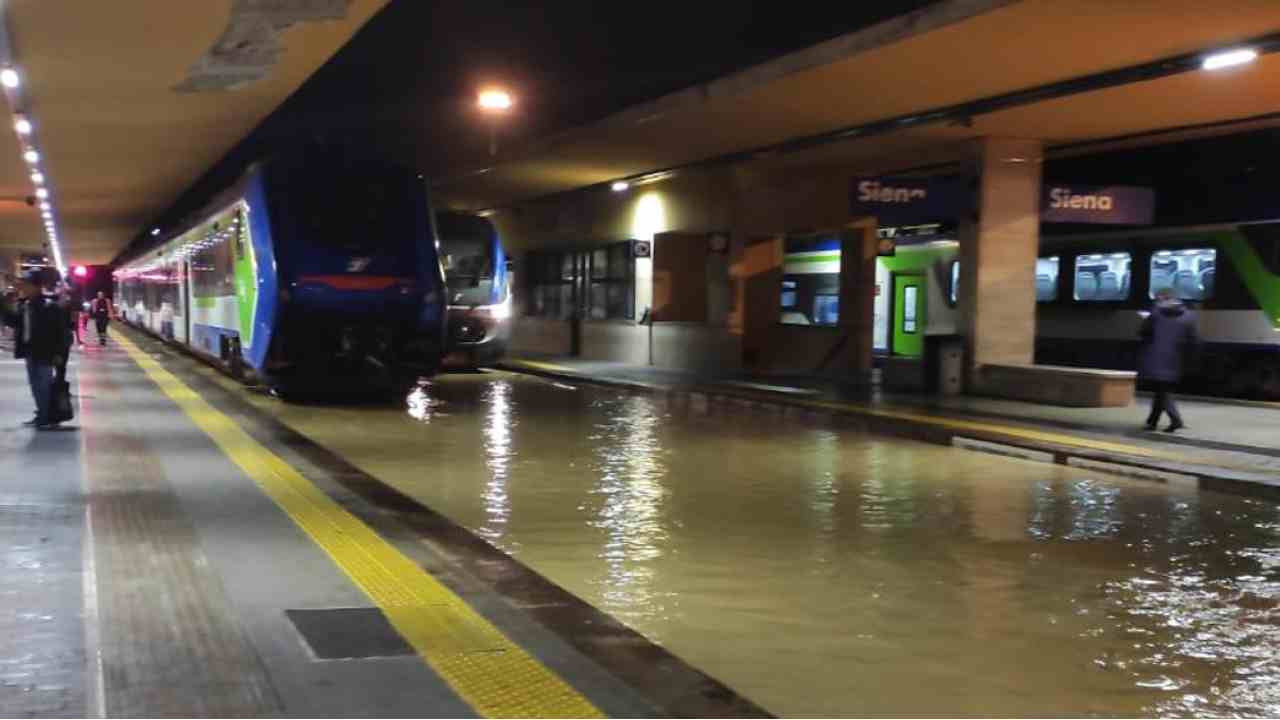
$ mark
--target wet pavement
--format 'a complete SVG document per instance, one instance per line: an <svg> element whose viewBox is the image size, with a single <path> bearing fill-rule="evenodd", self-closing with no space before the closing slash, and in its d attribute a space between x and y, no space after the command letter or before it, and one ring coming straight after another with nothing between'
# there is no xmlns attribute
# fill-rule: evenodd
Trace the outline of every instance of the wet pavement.
<svg viewBox="0 0 1280 720"><path fill-rule="evenodd" d="M1274 502L1211 493L880 436L861 422L766 405L712 401L703 396L634 394L498 372L444 375L412 394L405 407L291 405L239 390L250 402L369 473L435 509L774 712L784 715L1273 715L1280 712L1280 510Z"/></svg>

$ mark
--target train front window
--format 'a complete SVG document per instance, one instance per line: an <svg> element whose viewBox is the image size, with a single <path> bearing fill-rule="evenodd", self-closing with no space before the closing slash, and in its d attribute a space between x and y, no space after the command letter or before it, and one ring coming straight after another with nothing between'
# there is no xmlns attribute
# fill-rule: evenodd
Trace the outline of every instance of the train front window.
<svg viewBox="0 0 1280 720"><path fill-rule="evenodd" d="M1153 253L1151 260L1149 298L1153 299L1160 290L1171 290L1178 299L1193 301L1202 301L1213 297L1216 259L1216 250L1211 248L1194 249L1159 250Z"/></svg>
<svg viewBox="0 0 1280 720"><path fill-rule="evenodd" d="M396 248L396 240L406 235L405 218L410 199L403 189L393 182L380 182L378 178L361 177L358 181L313 184L305 189L302 200L306 212L301 213L308 240L316 247L348 253L369 253Z"/></svg>
<svg viewBox="0 0 1280 720"><path fill-rule="evenodd" d="M495 271L492 243L481 237L456 237L442 238L441 249L451 304L462 305L485 305L502 300L492 296Z"/></svg>
<svg viewBox="0 0 1280 720"><path fill-rule="evenodd" d="M1117 302L1127 300L1130 295L1132 268L1132 259L1130 253L1124 252L1081 255L1076 257L1074 299L1083 302Z"/></svg>

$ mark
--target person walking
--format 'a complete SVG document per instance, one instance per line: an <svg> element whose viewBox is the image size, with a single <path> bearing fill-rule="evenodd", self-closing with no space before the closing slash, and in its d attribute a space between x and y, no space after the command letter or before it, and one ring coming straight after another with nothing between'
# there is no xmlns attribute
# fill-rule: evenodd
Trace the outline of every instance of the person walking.
<svg viewBox="0 0 1280 720"><path fill-rule="evenodd" d="M58 281L57 272L47 269L24 274L18 286L21 301L15 311L5 310L4 322L15 329L15 357L25 361L31 390L36 406L35 418L25 424L43 430L56 428L59 423L53 416L53 386L57 368L63 365L70 348L69 318L64 308L59 304L55 289Z"/></svg>
<svg viewBox="0 0 1280 720"><path fill-rule="evenodd" d="M1169 289L1162 289L1157 292L1153 308L1142 324L1139 334L1142 342L1138 362L1138 378L1150 385L1154 393L1153 403L1145 427L1151 431L1156 430L1161 416L1168 413L1170 423L1164 432L1172 433L1186 426L1172 394L1184 374L1188 356L1198 349L1199 341L1195 317Z"/></svg>
<svg viewBox="0 0 1280 720"><path fill-rule="evenodd" d="M111 301L106 297L104 292L99 291L91 307L91 314L95 320L97 333L100 345L105 346L107 341L107 330L111 314Z"/></svg>

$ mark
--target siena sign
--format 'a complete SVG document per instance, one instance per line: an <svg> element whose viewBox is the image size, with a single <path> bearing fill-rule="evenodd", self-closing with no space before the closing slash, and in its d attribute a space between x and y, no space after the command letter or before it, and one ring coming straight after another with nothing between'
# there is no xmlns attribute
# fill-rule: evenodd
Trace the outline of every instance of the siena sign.
<svg viewBox="0 0 1280 720"><path fill-rule="evenodd" d="M1155 194L1151 188L1124 186L1051 185L1044 187L1041 216L1042 222L1147 225L1154 221Z"/></svg>
<svg viewBox="0 0 1280 720"><path fill-rule="evenodd" d="M852 182L851 203L851 213L855 216L873 216L888 224L903 223L908 224L926 222L935 219L950 219L955 217L963 210L965 195L962 184L950 178L926 177L921 178L869 177L855 177Z"/></svg>

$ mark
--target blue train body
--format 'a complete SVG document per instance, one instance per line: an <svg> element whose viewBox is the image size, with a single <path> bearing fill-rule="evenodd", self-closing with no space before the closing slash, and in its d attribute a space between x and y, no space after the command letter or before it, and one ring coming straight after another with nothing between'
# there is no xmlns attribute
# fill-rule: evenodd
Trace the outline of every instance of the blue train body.
<svg viewBox="0 0 1280 720"><path fill-rule="evenodd" d="M268 161L255 166L234 185L213 199L197 218L116 269L116 299L126 320L236 370L246 369L277 386L324 383L334 377L381 377L429 374L437 369L444 353L446 312L445 283L424 186L412 172L384 167L332 165L322 156L291 161Z"/></svg>

